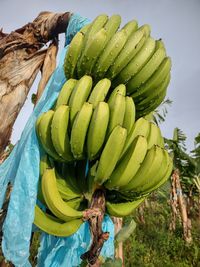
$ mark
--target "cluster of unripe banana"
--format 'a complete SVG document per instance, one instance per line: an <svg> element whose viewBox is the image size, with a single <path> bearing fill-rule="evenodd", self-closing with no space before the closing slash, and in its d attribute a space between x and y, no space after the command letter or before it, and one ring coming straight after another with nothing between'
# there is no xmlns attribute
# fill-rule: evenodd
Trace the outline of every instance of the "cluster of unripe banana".
<svg viewBox="0 0 200 267"><path fill-rule="evenodd" d="M127 94L134 99L138 118L149 113L159 106L165 97L168 84L170 80L171 60L166 54L165 46L161 39L156 40L150 36L150 26L146 24L138 28L138 23L134 20L129 22L118 31L121 23L121 17L118 15L113 15L109 19L107 15L99 15L92 23L87 25L75 35L70 44L66 55L64 67L66 77L79 79L84 75L91 75L96 82L105 77L112 81L112 88L120 84L126 84Z"/></svg>
<svg viewBox="0 0 200 267"><path fill-rule="evenodd" d="M100 15L93 22L86 26L74 36L66 54L64 69L68 79L62 88L54 106L38 118L36 124L36 132L40 143L46 154L41 160L38 199L46 208L45 213L37 204L35 210L35 218L34 223L41 229L50 234L58 236L67 236L77 231L82 222L99 211L88 209L92 196L96 189L101 189L105 192L106 202L106 212L112 216L121 217L129 215L144 199L151 192L156 189L168 179L172 170L172 161L164 147L164 141L158 126L143 116L156 108L164 98L169 81L171 63L165 52L164 44L160 40L156 41L150 37L150 29L147 24L139 28L136 21L129 22L117 33L121 20L120 16L116 15L109 18L105 15Z"/></svg>

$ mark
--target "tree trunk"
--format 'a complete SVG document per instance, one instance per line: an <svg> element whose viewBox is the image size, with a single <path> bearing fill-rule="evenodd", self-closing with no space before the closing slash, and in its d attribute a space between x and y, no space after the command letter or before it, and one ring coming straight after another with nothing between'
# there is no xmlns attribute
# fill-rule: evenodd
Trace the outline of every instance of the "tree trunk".
<svg viewBox="0 0 200 267"><path fill-rule="evenodd" d="M0 29L0 115L0 156L9 143L13 125L21 109L24 104L30 89L35 79L45 60L48 49L42 49L45 44L51 40L57 39L58 34L66 31L69 19L71 14L68 12L59 14L48 12L41 12L33 22L27 24L21 28L14 31L9 34L3 33ZM41 95L41 89L37 94ZM43 83L47 83L45 79ZM47 67L51 69L51 66Z"/></svg>
<svg viewBox="0 0 200 267"><path fill-rule="evenodd" d="M191 221L188 217L187 208L186 203L184 197L182 193L182 189L180 181L179 171L177 170L174 171L174 172L176 184L177 193L178 197L178 201L179 207L181 214L183 228L183 232L184 238L187 243L191 243L192 242L191 229Z"/></svg>
<svg viewBox="0 0 200 267"><path fill-rule="evenodd" d="M187 208L186 203L184 197L182 193L182 189L180 181L180 176L179 171L177 168L173 173L172 177L173 176L174 177L176 189L178 202L179 208L181 215L182 222L183 228L183 233L184 239L187 243L191 243L192 242L191 227L191 221L188 217Z"/></svg>
<svg viewBox="0 0 200 267"><path fill-rule="evenodd" d="M138 218L141 224L145 224L145 220L144 215L145 204L143 203L138 207L137 211L138 209Z"/></svg>
<svg viewBox="0 0 200 267"><path fill-rule="evenodd" d="M170 201L172 212L172 216L171 221L169 227L170 231L175 231L176 227L176 222L178 213L177 209L178 205L177 200L176 181L176 176L173 174L171 177L171 188L170 197Z"/></svg>

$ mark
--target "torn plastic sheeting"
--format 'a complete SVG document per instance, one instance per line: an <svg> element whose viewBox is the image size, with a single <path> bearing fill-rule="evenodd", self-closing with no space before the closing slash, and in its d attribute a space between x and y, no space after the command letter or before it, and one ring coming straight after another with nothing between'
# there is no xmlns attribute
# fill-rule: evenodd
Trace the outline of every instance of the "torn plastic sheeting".
<svg viewBox="0 0 200 267"><path fill-rule="evenodd" d="M80 228L76 233L69 237L65 238L58 238L50 235L44 234L41 235L41 246L39 250L38 257L39 255L38 262L38 267L65 267L67 266L72 267L79 266L81 262L80 256L89 249L90 241L89 229L89 225L86 221L86 223L82 224ZM105 258L114 256L114 248L113 244L114 240L114 230L113 223L109 216L105 216L104 221L102 227L103 231L110 232L110 237L105 243L100 254Z"/></svg>
<svg viewBox="0 0 200 267"><path fill-rule="evenodd" d="M39 164L41 149L39 146L35 130L35 123L38 116L52 107L63 85L66 80L63 69L64 59L67 47L62 50L59 64L49 81L39 101L29 119L24 129L19 142L16 145L9 157L0 167L0 205L2 206L8 182L12 183L13 187L8 208L7 215L3 227L3 235L2 248L5 258L13 263L17 267L27 267L31 266L28 259L29 253L30 240L32 229L32 224L34 217L34 207L36 202L39 173ZM56 263L59 257L66 258L68 267L73 266L73 256L70 263L70 259L66 257L66 253L71 253L74 249L71 243L70 250L62 249L60 243L70 242L71 238L77 238L73 244L81 243L85 243L83 233L88 236L88 229L85 222L73 237L61 238L57 238L43 233L38 262L50 262L51 257L51 264ZM78 15L74 14L70 19L66 36L66 42L68 45L72 38L84 25L88 24L89 20ZM113 243L114 233L114 227L112 222L109 217L105 217L104 222L110 234L109 240L105 242L102 252L103 256L107 256L112 257L114 253L114 247ZM54 247L51 251L50 255L45 255L45 248L47 243L52 249L52 242ZM82 247L75 249L80 254L79 248L82 252ZM88 239L85 246L89 246L89 241Z"/></svg>

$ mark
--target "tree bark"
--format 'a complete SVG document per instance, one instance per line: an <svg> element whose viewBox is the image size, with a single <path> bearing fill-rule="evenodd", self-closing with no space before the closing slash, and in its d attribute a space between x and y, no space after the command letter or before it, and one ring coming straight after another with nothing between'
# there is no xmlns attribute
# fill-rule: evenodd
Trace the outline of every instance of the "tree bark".
<svg viewBox="0 0 200 267"><path fill-rule="evenodd" d="M138 210L138 218L140 222L140 223L144 225L146 222L145 221L144 214L145 204L143 203L138 207L137 212Z"/></svg>
<svg viewBox="0 0 200 267"><path fill-rule="evenodd" d="M191 243L192 242L191 227L191 221L188 217L188 215L186 203L184 197L182 193L182 189L180 181L180 174L178 169L177 169L173 171L172 177L173 187L176 192L173 193L176 194L176 200L180 211L182 223L183 229L183 235L184 239L187 243ZM172 228L174 231L175 224L175 220ZM176 215L175 213L174 215Z"/></svg>
<svg viewBox="0 0 200 267"><path fill-rule="evenodd" d="M176 221L178 213L177 209L178 205L177 200L176 181L176 177L177 176L173 175L171 177L171 188L170 197L170 201L172 212L172 216L171 221L169 227L170 231L175 231L176 227Z"/></svg>
<svg viewBox="0 0 200 267"><path fill-rule="evenodd" d="M177 170L174 171L174 172L176 183L176 187L178 194L178 200L179 208L181 213L183 229L183 234L184 238L187 243L191 243L192 242L191 227L191 221L188 217L188 215L186 203L184 197L182 193L182 189L180 181L179 171Z"/></svg>
<svg viewBox="0 0 200 267"><path fill-rule="evenodd" d="M68 25L68 22L71 15L69 12L63 13L41 12L33 22L27 24L21 28L14 31L9 34L0 31L0 115L0 156L9 143L13 125L21 109L24 104L30 89L38 73L45 61L49 49L42 49L45 44L52 40L57 39L58 34L65 32ZM45 84L48 79L43 79L45 80L40 82ZM39 95L41 95L41 90L39 90ZM51 53L53 49L51 45ZM47 67L51 69L51 65ZM41 87L45 88L42 84ZM53 53L56 54L55 50Z"/></svg>

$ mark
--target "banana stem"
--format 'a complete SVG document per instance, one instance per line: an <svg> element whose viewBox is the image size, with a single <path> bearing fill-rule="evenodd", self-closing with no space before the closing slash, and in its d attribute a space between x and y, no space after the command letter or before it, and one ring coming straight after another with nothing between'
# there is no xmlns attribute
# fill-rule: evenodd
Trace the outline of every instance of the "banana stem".
<svg viewBox="0 0 200 267"><path fill-rule="evenodd" d="M107 232L103 232L102 229L102 222L104 217L105 211L105 191L102 189L97 189L93 194L90 206L90 210L96 210L100 211L97 215L97 216L90 217L88 220L92 237L92 243L89 250L85 253L81 255L81 259L85 260L88 262L89 266L98 266L98 258L99 256L104 243L109 237L109 233Z"/></svg>

